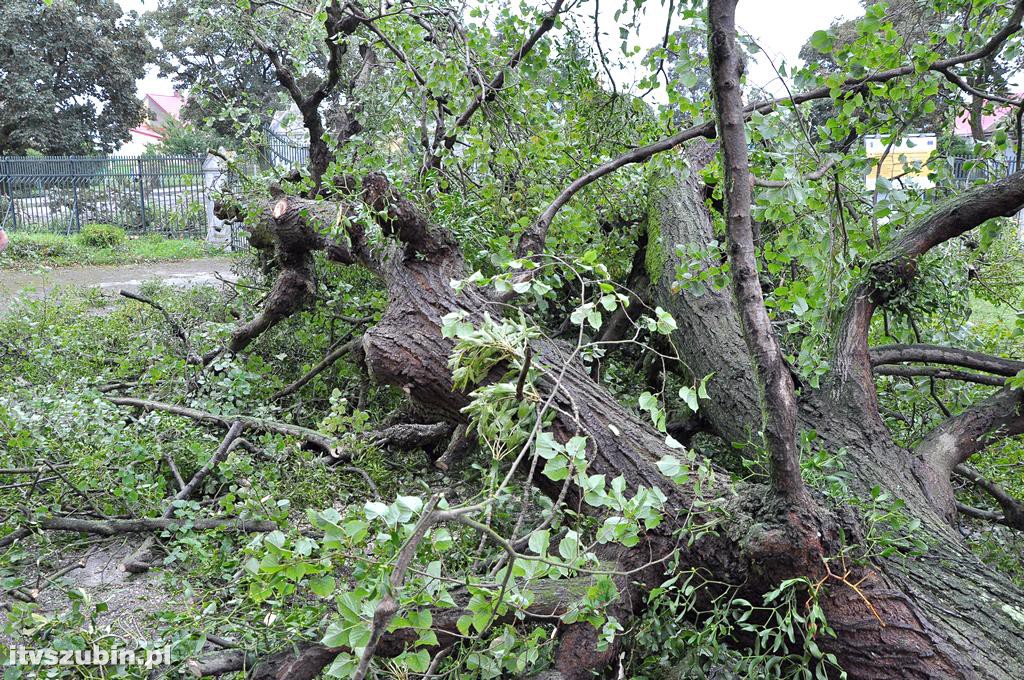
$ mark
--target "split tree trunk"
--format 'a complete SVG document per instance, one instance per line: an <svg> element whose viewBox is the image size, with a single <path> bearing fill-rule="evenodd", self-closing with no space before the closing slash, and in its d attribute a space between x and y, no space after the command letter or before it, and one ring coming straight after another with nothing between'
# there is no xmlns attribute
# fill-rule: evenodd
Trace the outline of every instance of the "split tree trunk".
<svg viewBox="0 0 1024 680"><path fill-rule="evenodd" d="M949 497L941 493L942 475L916 454L895 445L877 413L873 384L855 384L814 391L804 385L799 396L799 428L817 431L819 445L842 457L854 493L863 498L876 486L905 501L907 514L921 521L920 535L930 546L924 557L881 560L850 575L851 583L862 580L859 592L839 582L828 581L820 602L838 639L818 639L819 646L834 653L851 678L1024 678L1024 658L1017 643L1024 632L1024 594L973 556L947 521ZM731 483L723 470L704 488L703 497L715 500L715 507L690 516L696 491L689 485L677 485L660 474L655 462L674 453L645 421L619 404L559 342L537 341L532 346L535 365L553 376L567 366L556 396L559 414L576 413L576 417L557 416L553 426L557 436L586 435L589 472L624 477L630 489L657 487L667 498L664 523L646 535L638 547L611 555L625 570L649 565L635 576L641 587L653 587L666 577L661 558L678 549L683 565L701 569L710 579L742 585L739 595L755 603L785 578L826 578L825 559L839 554L841 532L853 543L863 535L862 520L849 508L830 509L820 497L808 506L777 501L764 485ZM463 423L468 396L453 390L448 360L453 344L440 334L443 316L461 310L474 322L501 314L502 303L471 287L457 295L448 282L467 273L453 236L435 229L407 202L395 196L381 176L368 177L361 195L382 217L385 235L402 241L381 252L371 252L359 233L347 248L313 239L308 248L341 248L335 260L364 262L384 280L390 296L387 311L363 339L367 367L376 381L400 387L421 409L452 423ZM751 367L731 296L711 290L701 296L672 291L678 244L704 245L712 232L701 189L692 181L672 180L657 190L649 238L655 254L647 260L658 303L675 315L679 326L675 339L684 361L698 377L714 371L710 399L701 405L704 419L725 442L757 446L761 417ZM614 649L598 655L585 623L566 630L556 662L563 679L583 679L613 659ZM290 241L308 240L306 228L296 228L298 205L289 203L278 209L279 252L288 257ZM687 545L685 527L718 518L718 531ZM549 376L538 386L549 394L555 387ZM587 511L572 492L566 502ZM627 617L630 601L619 614Z"/></svg>
<svg viewBox="0 0 1024 680"><path fill-rule="evenodd" d="M882 626L858 593L839 583L828 584L822 604L838 639L818 642L835 653L851 678L1024 678L1024 658L1017 643L1024 631L1024 593L985 566L969 551L925 489L933 482L915 454L895 445L877 414L864 414L860 398L804 388L800 398L800 429L814 428L822 446L835 453L845 449L844 464L852 479L852 491L863 497L875 485L906 502L906 513L921 520L920 534L930 545L924 557L876 561L875 568L852 575L881 618ZM661 436L592 381L582 365L570 365L559 396L567 413L575 408L587 439L590 472L624 476L630 488L658 486L668 498L665 523L647 536L641 547L617 556L623 567L633 568L680 548L685 565L704 568L717 579L746 584L744 595L755 599L788 577L822 578L823 561L840 550L839 529L856 538L863 528L850 511L804 512L765 503L766 489L756 485L731 486L723 472L709 493L720 498L730 519L717 535L705 537L688 548L679 546L671 534L685 525L693 489L673 484L659 473L655 461L671 453ZM389 290L389 307L378 325L364 336L368 366L376 380L401 387L417 404L444 418L460 423L467 397L452 390L447 360L453 345L440 334L441 317L460 309L479 322L485 311L498 312L498 307L476 289L456 295L448 282L465 274L457 248L449 243L426 257L409 257L394 247L381 271ZM684 361L696 371L716 372L704 416L726 441L755 441L760 419L747 357L729 295L710 292L702 296L671 292L668 282L678 264L674 246L710 235L710 223L697 187L685 181L662 189L658 228L651 230L665 256L656 273L658 302L676 316L680 329L677 334ZM563 367L567 350L553 343L534 344L535 366ZM559 665L565 678L584 678L590 672L575 659L563 658ZM638 579L650 587L665 575L651 568ZM578 423L556 420L555 431L574 434Z"/></svg>
<svg viewBox="0 0 1024 680"><path fill-rule="evenodd" d="M843 623L833 614L829 621L837 625L838 640L829 643L852 678L933 677L995 678L1024 677L1024 660L1019 641L1024 631L1024 593L973 555L949 522L952 495L935 494L942 482L937 471L918 455L895 444L877 412L864 410L861 397L848 391L812 390L805 385L799 398L799 430L815 430L818 445L833 454L845 451L840 460L850 475L852 491L864 499L875 486L906 502L906 513L922 522L920 534L930 545L925 556L905 561L896 559L878 563L875 603L887 624L883 630L864 607L838 586L831 606L864 616L858 624L855 614ZM689 291L673 292L676 267L683 263L676 253L676 244L693 244L705 248L712 237L710 216L703 204L702 188L691 181L671 181L655 192L650 237L660 239L658 252L666 254L654 275L656 302L674 314L680 328L673 337L684 361L698 373L716 373L710 387L711 399L701 405L703 417L725 442L755 440L760 416L756 409L756 391L734 304L727 291L710 291L698 296Z"/></svg>

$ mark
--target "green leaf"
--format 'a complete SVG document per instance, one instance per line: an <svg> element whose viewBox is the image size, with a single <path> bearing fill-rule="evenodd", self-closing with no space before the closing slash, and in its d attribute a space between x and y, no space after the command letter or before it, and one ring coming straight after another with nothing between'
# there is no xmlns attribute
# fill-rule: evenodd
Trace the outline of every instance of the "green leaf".
<svg viewBox="0 0 1024 680"><path fill-rule="evenodd" d="M816 50L824 53L831 52L833 45L833 38L826 30L817 30L811 35L810 42L812 47Z"/></svg>
<svg viewBox="0 0 1024 680"><path fill-rule="evenodd" d="M669 312L668 312L659 306L655 310L655 314L657 318L657 332L664 335L668 335L669 334L677 329L677 325L674 319Z"/></svg>
<svg viewBox="0 0 1024 680"><path fill-rule="evenodd" d="M379 517L386 515L388 511L388 507L385 503L377 501L370 501L364 504L364 508L365 516L371 521Z"/></svg>
<svg viewBox="0 0 1024 680"><path fill-rule="evenodd" d="M685 402L687 406L692 412L696 413L699 409L698 394L696 390L688 386L682 386L679 391L679 396Z"/></svg>
<svg viewBox="0 0 1024 680"><path fill-rule="evenodd" d="M406 653L403 658L405 666L411 671L415 673L425 673L429 667L431 660L429 652L422 648L415 653Z"/></svg>
<svg viewBox="0 0 1024 680"><path fill-rule="evenodd" d="M666 456L657 462L657 466L660 472L667 477L672 478L676 476L682 472L682 466L679 460L672 456Z"/></svg>
<svg viewBox="0 0 1024 680"><path fill-rule="evenodd" d="M336 586L335 577L328 575L309 580L309 587L315 594L321 597L329 597L334 593Z"/></svg>
<svg viewBox="0 0 1024 680"><path fill-rule="evenodd" d="M283 548L286 541L286 536L278 529L267 534L264 540L268 543L278 548Z"/></svg>
<svg viewBox="0 0 1024 680"><path fill-rule="evenodd" d="M553 481L561 481L565 479L569 476L569 471L566 458L560 455L553 458L549 459L542 470L544 475Z"/></svg>
<svg viewBox="0 0 1024 680"><path fill-rule="evenodd" d="M566 535L559 544L558 549L559 554L566 560L570 562L575 561L579 556L580 547L578 533L573 530L569 530Z"/></svg>
<svg viewBox="0 0 1024 680"><path fill-rule="evenodd" d="M453 544L453 539L450 532L447 528L441 527L434 530L431 537L431 545L437 552L443 552L449 549Z"/></svg>
<svg viewBox="0 0 1024 680"><path fill-rule="evenodd" d="M413 514L420 512L424 504L421 498L413 496L398 496L395 501L399 507L407 510Z"/></svg>
<svg viewBox="0 0 1024 680"><path fill-rule="evenodd" d="M529 549L538 555L542 555L546 554L549 547L550 538L550 534L549 530L542 530L540 531L536 531L530 535L528 543Z"/></svg>
<svg viewBox="0 0 1024 680"><path fill-rule="evenodd" d="M342 653L337 656L329 667L325 672L328 677L339 678L352 678L358 667L358 661L353 655L346 653Z"/></svg>

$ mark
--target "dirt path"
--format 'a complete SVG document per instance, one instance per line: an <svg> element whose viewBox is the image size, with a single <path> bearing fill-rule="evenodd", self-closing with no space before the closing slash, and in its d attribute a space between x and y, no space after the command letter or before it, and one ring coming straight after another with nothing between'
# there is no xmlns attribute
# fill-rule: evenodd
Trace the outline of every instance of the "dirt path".
<svg viewBox="0 0 1024 680"><path fill-rule="evenodd" d="M157 280L169 285L185 288L193 286L219 283L217 274L230 281L236 278L231 271L232 260L225 258L206 258L204 259L146 264L57 268L42 272L0 270L0 312L18 298L42 298L55 288L64 287L98 288L115 292L124 289L136 291L144 281Z"/></svg>

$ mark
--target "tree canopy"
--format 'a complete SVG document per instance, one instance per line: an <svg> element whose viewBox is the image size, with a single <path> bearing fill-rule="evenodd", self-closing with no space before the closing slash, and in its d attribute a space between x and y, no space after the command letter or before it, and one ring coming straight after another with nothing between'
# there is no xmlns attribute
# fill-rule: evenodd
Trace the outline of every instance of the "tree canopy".
<svg viewBox="0 0 1024 680"><path fill-rule="evenodd" d="M125 14L114 0L56 0L50 4L39 0L8 0L0 8L0 154L24 154L28 149L47 154L87 154L110 152L129 138L129 130L143 121L144 110L136 95L136 80L143 77L152 49L135 13Z"/></svg>

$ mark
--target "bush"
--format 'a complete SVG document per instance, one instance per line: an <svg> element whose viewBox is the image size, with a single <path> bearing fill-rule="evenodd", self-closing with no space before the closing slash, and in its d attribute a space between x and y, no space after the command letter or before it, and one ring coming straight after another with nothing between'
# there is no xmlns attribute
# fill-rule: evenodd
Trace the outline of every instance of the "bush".
<svg viewBox="0 0 1024 680"><path fill-rule="evenodd" d="M124 229L113 225L105 224L88 224L82 228L78 238L81 244L91 247L102 248L112 248L120 246L127 242L127 234Z"/></svg>
<svg viewBox="0 0 1024 680"><path fill-rule="evenodd" d="M10 234L10 246L5 255L10 259L31 262L72 256L75 249L75 244L65 237L59 234L14 232Z"/></svg>

